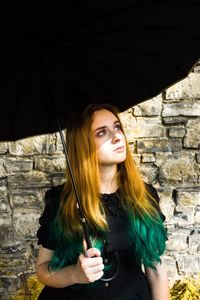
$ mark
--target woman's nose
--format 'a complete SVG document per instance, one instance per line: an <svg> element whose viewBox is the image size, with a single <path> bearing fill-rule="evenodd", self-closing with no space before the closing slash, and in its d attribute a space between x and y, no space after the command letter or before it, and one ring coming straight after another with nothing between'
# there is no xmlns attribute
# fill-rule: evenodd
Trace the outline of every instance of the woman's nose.
<svg viewBox="0 0 200 300"><path fill-rule="evenodd" d="M119 132L113 131L112 132L112 141L115 142L119 141L120 140L120 136Z"/></svg>

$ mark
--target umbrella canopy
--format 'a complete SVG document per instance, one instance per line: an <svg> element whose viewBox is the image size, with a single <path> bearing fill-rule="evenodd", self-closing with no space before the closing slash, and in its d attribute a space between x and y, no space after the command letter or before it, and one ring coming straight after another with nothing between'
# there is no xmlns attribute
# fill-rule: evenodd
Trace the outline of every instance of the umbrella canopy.
<svg viewBox="0 0 200 300"><path fill-rule="evenodd" d="M25 1L21 0L11 4L6 2L0 12L1 28L0 38L1 42L0 67L0 141L15 140L30 136L58 131L57 118L59 118L62 129L67 127L72 111L77 110L82 110L89 102L101 99L116 105L122 110L126 109L155 96L163 90L186 76L200 57L200 6L199 1L191 0L126 0L122 1L110 0L93 1L89 0L81 1L59 1L55 2L51 1Z"/></svg>

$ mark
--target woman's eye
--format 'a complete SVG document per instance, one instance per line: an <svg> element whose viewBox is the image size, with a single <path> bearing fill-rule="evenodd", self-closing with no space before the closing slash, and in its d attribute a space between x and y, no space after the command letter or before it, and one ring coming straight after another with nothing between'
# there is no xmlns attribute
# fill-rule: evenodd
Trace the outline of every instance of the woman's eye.
<svg viewBox="0 0 200 300"><path fill-rule="evenodd" d="M114 129L117 131L118 130L122 130L121 125L119 124L117 124Z"/></svg>
<svg viewBox="0 0 200 300"><path fill-rule="evenodd" d="M96 133L97 138L98 137L104 136L106 134L106 130L102 130Z"/></svg>

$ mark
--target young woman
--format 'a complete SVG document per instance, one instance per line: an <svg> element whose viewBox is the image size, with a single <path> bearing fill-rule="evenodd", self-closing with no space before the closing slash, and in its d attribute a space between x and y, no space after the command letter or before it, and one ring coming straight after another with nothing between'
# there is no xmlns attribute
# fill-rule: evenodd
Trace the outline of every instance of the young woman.
<svg viewBox="0 0 200 300"><path fill-rule="evenodd" d="M40 227L37 234L40 246L36 264L36 271L38 278L45 286L38 299L97 300L109 299L113 300L169 300L168 278L160 257L165 252L165 243L167 238L165 229L163 225L164 217L159 208L159 197L153 186L144 183L135 165L116 109L108 104L90 104L67 134L67 145L78 192L87 222L92 243L92 248L87 249L78 212L75 194L68 171L66 184L47 191L45 199L46 203L45 209L40 219ZM105 279L114 277L109 282Z"/></svg>

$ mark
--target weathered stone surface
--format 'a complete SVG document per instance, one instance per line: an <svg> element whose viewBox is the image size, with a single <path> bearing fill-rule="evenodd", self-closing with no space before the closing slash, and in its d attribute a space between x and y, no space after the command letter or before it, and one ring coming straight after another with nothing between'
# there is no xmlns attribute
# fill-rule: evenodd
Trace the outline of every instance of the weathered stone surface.
<svg viewBox="0 0 200 300"><path fill-rule="evenodd" d="M194 68L194 73L200 73L200 64L198 63Z"/></svg>
<svg viewBox="0 0 200 300"><path fill-rule="evenodd" d="M6 143L0 142L0 154L5 154L8 150L8 144Z"/></svg>
<svg viewBox="0 0 200 300"><path fill-rule="evenodd" d="M59 153L63 153L63 145L61 141L60 134L58 133L56 133L56 149L55 153L58 154ZM65 139L66 133L66 132L67 131L63 130L64 139Z"/></svg>
<svg viewBox="0 0 200 300"><path fill-rule="evenodd" d="M61 172L65 172L66 164L66 160L64 156L64 154L62 157L58 156L60 157L52 156L48 157L38 156L34 158L35 168L35 169L40 171L52 173Z"/></svg>
<svg viewBox="0 0 200 300"><path fill-rule="evenodd" d="M10 247L0 252L0 267L1 271L0 278L0 296L4 295L6 297L0 299L11 300L10 295L14 295L12 299L18 299L18 297L15 297L16 291L24 285L25 281L25 277L29 274L34 272L35 267L33 271L33 266L35 259L33 256L31 248L25 248L21 251L19 247ZM28 294L24 299L28 299L29 297Z"/></svg>
<svg viewBox="0 0 200 300"><path fill-rule="evenodd" d="M10 211L2 212L0 214L0 226L3 225L5 225L10 226L12 223L12 214L11 209Z"/></svg>
<svg viewBox="0 0 200 300"><path fill-rule="evenodd" d="M167 248L168 252L172 252L185 253L188 251L188 245L187 241L188 235L188 231L180 229L173 232L169 235L168 234Z"/></svg>
<svg viewBox="0 0 200 300"><path fill-rule="evenodd" d="M50 135L46 135L46 137L45 142L43 146L43 150L42 153L45 154L52 155L56 153L57 149L57 135L55 134L48 134Z"/></svg>
<svg viewBox="0 0 200 300"><path fill-rule="evenodd" d="M182 148L182 143L181 139L176 139L174 138L170 139L162 138L156 139L152 138L150 139L138 140L137 147L139 153L148 152L176 152L181 150Z"/></svg>
<svg viewBox="0 0 200 300"><path fill-rule="evenodd" d="M5 198L0 198L0 213L3 212L5 212L10 211L9 206L8 200Z"/></svg>
<svg viewBox="0 0 200 300"><path fill-rule="evenodd" d="M157 166L151 163L147 163L149 164L142 164L139 166L139 170L145 182L151 183L152 182L156 181L156 180L158 173L158 168L156 167Z"/></svg>
<svg viewBox="0 0 200 300"><path fill-rule="evenodd" d="M196 148L200 149L200 118L193 120L189 120L187 124L187 131L185 136L184 139L183 143L185 148ZM199 115L200 117L200 114Z"/></svg>
<svg viewBox="0 0 200 300"><path fill-rule="evenodd" d="M39 227L39 220L38 222L40 215L41 215L39 211L35 209L34 209L17 208L13 210L13 224L15 229L16 235L16 237L20 240L22 240L28 238L36 238L36 234L37 230Z"/></svg>
<svg viewBox="0 0 200 300"><path fill-rule="evenodd" d="M1 186L0 184L0 198L7 198L7 190L6 186Z"/></svg>
<svg viewBox="0 0 200 300"><path fill-rule="evenodd" d="M0 248L4 248L12 246L14 244L15 238L14 234L13 227L8 225L1 225L0 228Z"/></svg>
<svg viewBox="0 0 200 300"><path fill-rule="evenodd" d="M162 99L160 94L159 96L147 101L143 102L143 103L138 105L133 108L134 114L134 116L156 116L161 114L162 104Z"/></svg>
<svg viewBox="0 0 200 300"><path fill-rule="evenodd" d="M141 138L151 137L149 138L158 137L165 137L166 135L166 130L162 126L154 124L135 124L131 127L133 128L128 128L125 130L126 136L129 142L133 142L136 138L143 137Z"/></svg>
<svg viewBox="0 0 200 300"><path fill-rule="evenodd" d="M185 255L177 255L177 260L179 272L181 274L188 274L186 275L193 274L198 274L200 266L199 265L199 261L198 256L194 257L193 255L188 255L189 254Z"/></svg>
<svg viewBox="0 0 200 300"><path fill-rule="evenodd" d="M194 225L194 221L195 207L193 206L177 206L175 207L174 220L175 224L179 226L180 227L182 227Z"/></svg>
<svg viewBox="0 0 200 300"><path fill-rule="evenodd" d="M170 154L165 156L161 154L157 154L157 159L156 164L160 167L159 171L159 177L161 182L165 182L177 184L178 183L183 183L187 181L190 182L197 182L198 178L199 168L195 161L195 159L194 154L187 152L179 152L181 153L176 153Z"/></svg>
<svg viewBox="0 0 200 300"><path fill-rule="evenodd" d="M194 100L182 101L175 103L165 103L164 106L162 113L163 118L164 117L181 116L200 116L200 101Z"/></svg>
<svg viewBox="0 0 200 300"><path fill-rule="evenodd" d="M10 298L10 293L15 291L21 287L23 283L21 279L21 273L20 275L8 274L10 275L1 276L0 279L0 294L3 295L3 300L9 300Z"/></svg>
<svg viewBox="0 0 200 300"><path fill-rule="evenodd" d="M163 124L166 125L186 125L188 120L187 117L183 117L179 116L181 117L165 117L161 120L163 120Z"/></svg>
<svg viewBox="0 0 200 300"><path fill-rule="evenodd" d="M197 153L196 156L196 160L199 165L200 163L200 153Z"/></svg>
<svg viewBox="0 0 200 300"><path fill-rule="evenodd" d="M55 135L51 135L45 136L47 135L43 135L41 136L33 137L22 140L15 142L9 143L9 152L11 155L20 156L28 156L36 154L50 154L54 153L56 148L55 143Z"/></svg>
<svg viewBox="0 0 200 300"><path fill-rule="evenodd" d="M193 206L200 205L200 190L196 190L186 191L177 190L176 199L177 205L184 206Z"/></svg>
<svg viewBox="0 0 200 300"><path fill-rule="evenodd" d="M57 173L56 175L52 177L52 185L55 186L61 185L65 183L66 181L66 177L64 173L60 174Z"/></svg>
<svg viewBox="0 0 200 300"><path fill-rule="evenodd" d="M162 258L163 264L164 264L167 271L167 273L169 277L173 277L174 278L177 274L176 263L176 259L174 257L165 255Z"/></svg>
<svg viewBox="0 0 200 300"><path fill-rule="evenodd" d="M196 225L200 225L200 209L195 212L194 221Z"/></svg>
<svg viewBox="0 0 200 300"><path fill-rule="evenodd" d="M198 253L200 253L200 231L197 235L197 233L194 234L189 236L188 238L189 248L189 252L190 254L194 254L194 255Z"/></svg>
<svg viewBox="0 0 200 300"><path fill-rule="evenodd" d="M23 188L21 189L28 188L38 188L50 186L50 179L48 179L46 175L42 172L34 170L30 172L22 174L24 173L13 175L8 177L8 187L11 189L18 189Z"/></svg>
<svg viewBox="0 0 200 300"><path fill-rule="evenodd" d="M166 99L185 99L192 98L192 99L196 98L200 98L200 74L198 73L190 73L186 78L178 82L166 90Z"/></svg>
<svg viewBox="0 0 200 300"><path fill-rule="evenodd" d="M143 153L142 156L142 161L143 163L148 162L155 162L156 161L155 154L149 153Z"/></svg>
<svg viewBox="0 0 200 300"><path fill-rule="evenodd" d="M0 158L0 178L4 178L5 176L4 162L4 159L2 158Z"/></svg>
<svg viewBox="0 0 200 300"><path fill-rule="evenodd" d="M157 188L155 187L158 193L160 200L159 206L160 206L162 212L165 216L166 218L165 222L167 225L171 225L174 224L174 218L173 220L174 215L174 211L175 205L174 201L172 199L172 194L173 190L170 188Z"/></svg>
<svg viewBox="0 0 200 300"><path fill-rule="evenodd" d="M7 186L7 180L4 178L0 178L0 187L4 187Z"/></svg>
<svg viewBox="0 0 200 300"><path fill-rule="evenodd" d="M17 191L15 190L14 189L12 194L10 194L10 200L12 207L34 208L35 207L42 209L44 205L44 198L46 189L38 190L29 190L31 189L25 190L21 189Z"/></svg>
<svg viewBox="0 0 200 300"><path fill-rule="evenodd" d="M33 169L33 159L29 158L24 158L8 157L10 158L6 158L4 162L5 169L7 173L23 172L30 171Z"/></svg>
<svg viewBox="0 0 200 300"><path fill-rule="evenodd" d="M180 138L184 137L184 136L186 132L187 131L183 128L170 128L169 131L169 137L173 137L177 138L181 137Z"/></svg>

